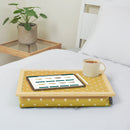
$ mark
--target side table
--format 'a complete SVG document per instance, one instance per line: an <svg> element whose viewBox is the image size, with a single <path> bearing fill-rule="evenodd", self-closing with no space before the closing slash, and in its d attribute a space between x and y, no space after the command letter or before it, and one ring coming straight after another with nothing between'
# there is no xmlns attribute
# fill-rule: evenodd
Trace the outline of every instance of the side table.
<svg viewBox="0 0 130 130"><path fill-rule="evenodd" d="M6 43L0 44L0 52L6 53L17 57L23 58L31 56L47 50L54 49L61 49L61 43L58 43L42 39L38 39L36 43L29 45L24 45L19 43L18 40L13 41Z"/></svg>

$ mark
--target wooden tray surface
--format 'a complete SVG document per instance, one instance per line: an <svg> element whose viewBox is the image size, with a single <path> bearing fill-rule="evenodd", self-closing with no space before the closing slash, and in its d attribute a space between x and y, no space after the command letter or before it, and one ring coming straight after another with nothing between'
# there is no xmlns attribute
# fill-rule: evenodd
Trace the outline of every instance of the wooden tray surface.
<svg viewBox="0 0 130 130"><path fill-rule="evenodd" d="M110 84L105 75L106 74L103 74L97 77L92 78L88 78L83 75L81 70L21 70L18 85L16 95L20 97L100 97L104 96L105 97L110 97L115 96L115 94ZM89 84L85 86L87 87L79 88L75 88L63 89L51 90L33 91L28 82L26 79L27 76L32 76L45 75L62 74L69 74L71 73L75 74L77 73L81 75L83 79L85 79L88 83Z"/></svg>

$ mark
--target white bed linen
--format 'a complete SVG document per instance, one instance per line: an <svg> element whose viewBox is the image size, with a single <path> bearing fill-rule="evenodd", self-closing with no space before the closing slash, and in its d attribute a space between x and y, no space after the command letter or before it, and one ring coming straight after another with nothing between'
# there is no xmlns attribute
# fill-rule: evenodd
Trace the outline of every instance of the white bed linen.
<svg viewBox="0 0 130 130"><path fill-rule="evenodd" d="M82 61L84 58L88 58L88 56L65 50L50 50L28 58L5 65L0 67L0 129L3 130L44 130L59 130L57 129L64 130L102 130L130 130L130 116L129 118L130 112L130 68L119 64L110 62L111 61L102 60L106 65L107 69L106 74L116 94L114 98L114 104L110 107L96 107L74 108L28 108L20 109L19 106L18 97L16 97L16 91L19 75L20 69L82 69Z"/></svg>

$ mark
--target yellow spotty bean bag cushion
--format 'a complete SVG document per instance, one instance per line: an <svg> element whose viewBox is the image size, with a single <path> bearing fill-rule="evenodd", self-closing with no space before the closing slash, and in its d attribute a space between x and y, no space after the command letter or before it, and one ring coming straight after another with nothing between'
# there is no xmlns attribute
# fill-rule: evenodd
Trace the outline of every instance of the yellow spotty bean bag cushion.
<svg viewBox="0 0 130 130"><path fill-rule="evenodd" d="M97 77L92 78L88 78L83 75L81 70L21 70L16 94L19 98L20 107L76 107L95 106L110 106L112 102L112 98L111 97L115 95L114 91L113 91L111 86L105 75L106 74L103 74ZM65 89L47 90L37 91L33 91L30 85L26 79L27 76L32 76L45 75L64 74L69 74L71 73L75 74L77 73L81 75L83 79L87 81L88 82L88 86L86 83L86 87L80 88L71 88Z"/></svg>

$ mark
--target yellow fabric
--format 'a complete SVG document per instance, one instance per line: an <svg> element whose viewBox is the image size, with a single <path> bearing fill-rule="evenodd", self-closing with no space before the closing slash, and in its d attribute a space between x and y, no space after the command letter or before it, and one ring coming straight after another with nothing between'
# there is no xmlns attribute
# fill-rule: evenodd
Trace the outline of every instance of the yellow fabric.
<svg viewBox="0 0 130 130"><path fill-rule="evenodd" d="M27 98L23 97L25 98L21 98L19 99L20 103L20 107L22 108L27 107L77 107L92 106L110 106L109 99L108 97L102 98L41 98L43 97L39 98Z"/></svg>

